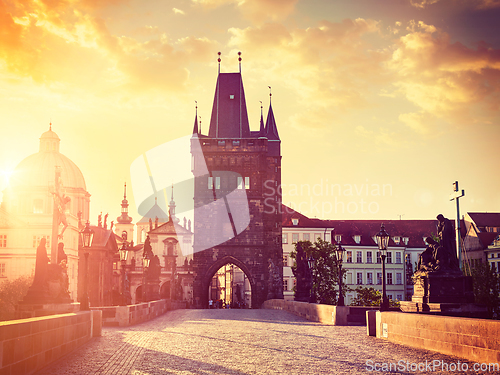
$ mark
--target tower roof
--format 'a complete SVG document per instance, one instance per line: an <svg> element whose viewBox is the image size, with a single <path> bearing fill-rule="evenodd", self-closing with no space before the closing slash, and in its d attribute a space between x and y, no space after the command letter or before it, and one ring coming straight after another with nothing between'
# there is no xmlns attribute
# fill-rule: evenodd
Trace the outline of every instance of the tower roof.
<svg viewBox="0 0 500 375"><path fill-rule="evenodd" d="M270 140L280 140L275 120L271 103L270 103L265 129L265 136Z"/></svg>
<svg viewBox="0 0 500 375"><path fill-rule="evenodd" d="M219 73L217 80L209 131L208 136L212 138L246 138L250 137L250 130L247 111L244 91L241 73Z"/></svg>
<svg viewBox="0 0 500 375"><path fill-rule="evenodd" d="M159 221L160 222L167 222L169 218L167 214L161 209L159 205L155 202L154 206L149 210L146 214L137 224L145 223L149 223L149 219L155 220L157 217Z"/></svg>

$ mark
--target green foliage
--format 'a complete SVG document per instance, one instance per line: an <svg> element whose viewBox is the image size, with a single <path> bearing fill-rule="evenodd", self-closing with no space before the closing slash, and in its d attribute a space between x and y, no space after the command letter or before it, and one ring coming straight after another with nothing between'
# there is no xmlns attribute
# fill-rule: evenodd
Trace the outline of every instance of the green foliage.
<svg viewBox="0 0 500 375"><path fill-rule="evenodd" d="M309 241L300 241L303 250L308 258L311 257L316 261L312 270L313 280L312 292L314 301L321 304L337 305L338 293L336 286L339 280L338 264L335 251L336 249L335 245L319 238L314 244ZM290 255L294 260L296 256L296 251L292 251ZM346 270L342 268L342 275L344 281ZM343 294L345 294L347 287L343 282ZM296 270L296 262L291 268Z"/></svg>
<svg viewBox="0 0 500 375"><path fill-rule="evenodd" d="M23 299L33 282L33 276L22 276L18 278L13 280L4 280L0 285L0 321L9 320L14 319L15 306Z"/></svg>
<svg viewBox="0 0 500 375"><path fill-rule="evenodd" d="M500 317L500 300L499 296L500 288L500 275L493 271L489 264L481 263L472 268L473 285L475 300L475 302L485 305L488 308L488 317L499 319Z"/></svg>
<svg viewBox="0 0 500 375"><path fill-rule="evenodd" d="M352 299L351 306L379 306L381 301L382 296L381 292L372 287L364 287L360 286L355 289L356 294L356 298Z"/></svg>

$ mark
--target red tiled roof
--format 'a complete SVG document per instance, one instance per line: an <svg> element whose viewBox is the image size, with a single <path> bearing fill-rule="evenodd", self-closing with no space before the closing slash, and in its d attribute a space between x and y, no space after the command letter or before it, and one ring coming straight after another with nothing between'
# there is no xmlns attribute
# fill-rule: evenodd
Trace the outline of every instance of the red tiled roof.
<svg viewBox="0 0 500 375"><path fill-rule="evenodd" d="M476 226L481 228L488 227L500 227L500 213L478 213L480 212L473 213L469 213L471 212L467 213L474 222Z"/></svg>
<svg viewBox="0 0 500 375"><path fill-rule="evenodd" d="M290 228L318 228L316 229L334 228L334 233L342 236L342 245L376 246L376 242L373 238L380 230L381 223L384 223L386 231L391 237L389 246L414 247L424 247L423 238L437 233L437 220L329 220L311 219L282 204L282 226ZM359 244L355 242L354 238L355 234L361 236ZM298 225L294 226L292 222L292 218L299 218ZM401 237L399 244L396 244L393 239L397 236ZM408 237L408 243L405 245L402 237Z"/></svg>

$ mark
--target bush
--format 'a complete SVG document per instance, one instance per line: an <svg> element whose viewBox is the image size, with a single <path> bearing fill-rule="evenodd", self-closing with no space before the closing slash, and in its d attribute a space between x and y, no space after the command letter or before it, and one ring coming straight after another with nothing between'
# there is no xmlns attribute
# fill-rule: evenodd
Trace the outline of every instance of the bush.
<svg viewBox="0 0 500 375"><path fill-rule="evenodd" d="M18 303L23 299L33 282L33 276L22 276L18 278L13 280L7 280L3 281L0 285L0 321L10 320L14 319L15 308Z"/></svg>

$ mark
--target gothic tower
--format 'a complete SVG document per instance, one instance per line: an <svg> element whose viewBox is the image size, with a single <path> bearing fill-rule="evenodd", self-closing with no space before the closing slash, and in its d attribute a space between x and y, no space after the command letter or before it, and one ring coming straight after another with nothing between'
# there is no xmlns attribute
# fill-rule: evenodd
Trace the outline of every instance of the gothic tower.
<svg viewBox="0 0 500 375"><path fill-rule="evenodd" d="M132 222L133 218L128 215L128 210L129 204L126 195L126 182L124 185L124 198L121 204L121 216L117 217L116 222L115 229L115 233L119 236L123 238L124 231L126 234L126 240L133 241L134 229L134 225Z"/></svg>
<svg viewBox="0 0 500 375"><path fill-rule="evenodd" d="M265 127L261 115L261 128L255 132L250 130L242 78L240 57L240 71L236 73L221 73L219 68L208 135L201 135L196 117L191 141L192 167L195 180L194 195L194 278L193 290L194 302L197 307L207 307L209 284L215 272L226 264L236 264L246 275L251 285L252 308L259 308L266 299L283 297L282 281L283 277L281 234L281 193L281 165L280 142L271 102Z"/></svg>

